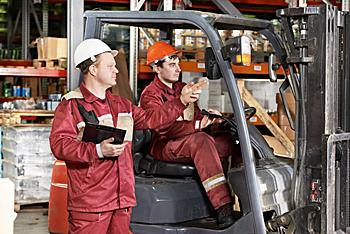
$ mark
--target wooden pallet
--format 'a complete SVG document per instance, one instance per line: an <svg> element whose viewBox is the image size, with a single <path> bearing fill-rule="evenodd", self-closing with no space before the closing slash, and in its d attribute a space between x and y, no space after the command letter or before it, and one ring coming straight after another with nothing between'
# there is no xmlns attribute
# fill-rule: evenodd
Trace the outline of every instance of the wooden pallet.
<svg viewBox="0 0 350 234"><path fill-rule="evenodd" d="M29 211L27 212L31 211L36 210L36 211L41 210L47 210L48 208L48 201L25 201L27 202L16 203L15 201L14 207L14 211L18 213L18 212Z"/></svg>
<svg viewBox="0 0 350 234"><path fill-rule="evenodd" d="M2 110L4 111L0 111L0 124L4 125L19 126L50 126L52 119L54 116L54 111L42 110ZM24 124L23 125L22 120L34 120L38 118L39 117L40 117L45 120L43 124Z"/></svg>
<svg viewBox="0 0 350 234"><path fill-rule="evenodd" d="M243 100L250 106L252 106L256 108L256 115L265 125L268 129L274 136L283 146L285 149L287 153L282 156L290 158L294 158L294 156L295 148L293 143L281 129L277 124L269 115L266 111L261 105L245 87L244 82L244 80L240 80L236 83L238 83L238 87Z"/></svg>
<svg viewBox="0 0 350 234"><path fill-rule="evenodd" d="M33 64L34 68L41 69L39 68L54 69L66 69L67 67L67 59L65 58L59 58L55 59L35 59L33 60Z"/></svg>

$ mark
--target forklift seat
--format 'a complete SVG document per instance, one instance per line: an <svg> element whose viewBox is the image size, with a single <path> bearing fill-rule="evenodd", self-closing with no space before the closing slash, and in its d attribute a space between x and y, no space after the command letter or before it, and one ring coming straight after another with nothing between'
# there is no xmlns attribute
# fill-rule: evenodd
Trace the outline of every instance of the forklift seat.
<svg viewBox="0 0 350 234"><path fill-rule="evenodd" d="M192 177L196 174L196 170L194 165L182 163L177 163L162 161L154 159L154 157L148 153L149 146L151 141L151 130L135 130L133 138L133 149L134 165L134 169L136 174L140 174L148 176L175 177L175 178Z"/></svg>

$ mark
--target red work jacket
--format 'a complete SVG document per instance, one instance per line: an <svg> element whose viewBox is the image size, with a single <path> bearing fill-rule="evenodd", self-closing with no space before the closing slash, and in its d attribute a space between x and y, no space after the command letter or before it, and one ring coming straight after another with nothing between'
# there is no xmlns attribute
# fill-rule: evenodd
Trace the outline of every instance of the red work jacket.
<svg viewBox="0 0 350 234"><path fill-rule="evenodd" d="M166 125L159 126L159 127L154 129L152 136L151 148L150 150L151 154L157 157L160 155L164 146L169 140L191 134L199 130L200 129L196 129L196 121L202 119L202 115L200 114L200 110L196 104L195 104L193 121L178 120L174 123L170 123ZM186 84L182 82L175 82L172 89L161 82L159 78L155 76L154 80L144 89L141 95L140 102L141 107L146 110L155 110L167 105L171 102L179 98L182 89Z"/></svg>
<svg viewBox="0 0 350 234"><path fill-rule="evenodd" d="M50 143L51 149L56 158L65 161L67 166L68 180L68 210L87 212L99 212L136 206L132 154L131 150L132 146L130 141L124 151L116 160L106 159L100 159L97 153L96 144L89 142L83 142L77 139L79 132L79 128L84 124L83 119L79 112L76 101L83 105L87 111L93 110L100 119L109 114L112 114L113 124L117 126L118 118L118 114L127 114L131 115L134 122L134 129L139 129L158 128L163 124L167 124L176 120L181 114L185 108L179 99L175 99L162 108L155 110L144 110L132 104L129 100L113 95L108 91L106 91L106 99L102 100L92 94L83 83L80 87L80 98L63 99L56 110L50 137Z"/></svg>

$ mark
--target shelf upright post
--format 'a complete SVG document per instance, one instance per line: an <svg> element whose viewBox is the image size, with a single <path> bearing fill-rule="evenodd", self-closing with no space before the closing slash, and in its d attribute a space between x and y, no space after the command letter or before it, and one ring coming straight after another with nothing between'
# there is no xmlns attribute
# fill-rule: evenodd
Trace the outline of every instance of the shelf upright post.
<svg viewBox="0 0 350 234"><path fill-rule="evenodd" d="M26 59L25 60L29 59L28 56L28 49L30 37L30 0L23 0L22 3L22 54L22 59Z"/></svg>
<svg viewBox="0 0 350 234"><path fill-rule="evenodd" d="M129 63L129 73L130 81L129 79L131 89L133 93L136 102L138 100L137 93L137 88L138 60L138 42L139 38L138 31L138 27L136 27L130 26L130 41L129 48L130 46ZM137 1L139 0L131 0L130 3L130 10L133 11L139 11L144 3L145 3L145 0Z"/></svg>
<svg viewBox="0 0 350 234"><path fill-rule="evenodd" d="M42 7L43 11L42 15L43 21L42 29L43 33L43 36L46 37L48 36L48 0L43 0L43 4Z"/></svg>
<svg viewBox="0 0 350 234"><path fill-rule="evenodd" d="M67 34L68 48L67 71L67 87L69 91L73 90L79 86L80 78L79 79L80 73L75 69L73 61L74 51L77 46L83 39L84 21L83 23L84 1L82 0L67 0L67 6L68 10L67 13L67 28L68 30Z"/></svg>

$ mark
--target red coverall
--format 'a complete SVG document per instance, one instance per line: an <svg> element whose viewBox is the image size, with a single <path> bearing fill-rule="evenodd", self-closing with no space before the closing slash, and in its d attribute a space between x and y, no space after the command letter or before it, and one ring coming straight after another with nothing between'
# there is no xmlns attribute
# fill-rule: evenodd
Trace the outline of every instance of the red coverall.
<svg viewBox="0 0 350 234"><path fill-rule="evenodd" d="M220 157L228 156L232 154L232 148L233 142L228 138L223 136L213 137L195 127L202 118L199 108L196 105L193 121L178 121L155 129L152 134L151 153L157 160L161 160L173 162L193 162L197 170L203 185L214 208L217 209L221 206L231 201L230 191L224 175L222 166L220 161ZM142 109L158 109L177 98L181 93L182 88L185 84L181 82L177 82L173 84L173 90L161 82L157 75L152 82L144 90L141 96L140 102Z"/></svg>
<svg viewBox="0 0 350 234"><path fill-rule="evenodd" d="M69 233L108 233L128 233L131 212L130 208L136 206L132 152L132 142L128 143L123 153L115 160L98 158L97 150L100 146L90 142L83 142L77 139L80 129L85 125L77 106L76 99L88 111L93 110L100 121L109 116L113 121L115 127L118 121L118 114L128 114L132 116L135 129L159 128L163 124L168 124L175 121L181 114L186 107L181 103L180 99L175 99L163 107L156 110L149 110L145 111L138 107L133 105L129 100L113 95L106 90L106 99L102 100L93 95L82 82L80 97L68 97L69 100L63 100L56 109L50 137L50 143L51 149L56 158L66 162L68 177L68 193Z"/></svg>

